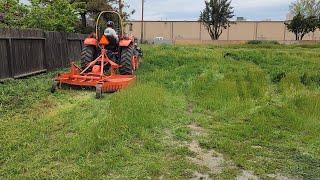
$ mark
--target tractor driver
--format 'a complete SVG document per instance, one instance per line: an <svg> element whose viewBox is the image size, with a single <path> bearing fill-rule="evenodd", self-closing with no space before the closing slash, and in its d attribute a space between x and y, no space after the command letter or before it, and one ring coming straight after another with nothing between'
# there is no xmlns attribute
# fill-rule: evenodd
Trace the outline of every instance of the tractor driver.
<svg viewBox="0 0 320 180"><path fill-rule="evenodd" d="M107 27L104 32L105 33L103 34L109 38L114 38L115 42L116 40L116 45L119 41L119 38L115 30L114 29L114 22L112 21L108 21L107 23Z"/></svg>

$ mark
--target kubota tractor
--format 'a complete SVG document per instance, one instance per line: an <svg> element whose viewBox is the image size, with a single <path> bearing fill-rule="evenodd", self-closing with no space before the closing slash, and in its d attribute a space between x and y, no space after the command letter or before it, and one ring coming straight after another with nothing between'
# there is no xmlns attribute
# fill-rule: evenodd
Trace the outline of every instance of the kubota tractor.
<svg viewBox="0 0 320 180"><path fill-rule="evenodd" d="M135 81L136 78L134 72L139 66L139 61L142 56L142 51L137 45L136 39L132 36L124 35L122 20L120 14L114 11L104 11L99 14L96 23L96 32L91 34L84 42L84 47L81 53L81 68L74 63L71 64L70 72L66 73L60 74L54 79L51 91L53 93L64 84L69 85L85 87L96 87L96 98L101 98L104 92L114 92L127 87L130 84ZM119 39L118 43L114 37L105 36L103 33L104 28L103 23L110 20L116 21L114 29L118 31Z"/></svg>

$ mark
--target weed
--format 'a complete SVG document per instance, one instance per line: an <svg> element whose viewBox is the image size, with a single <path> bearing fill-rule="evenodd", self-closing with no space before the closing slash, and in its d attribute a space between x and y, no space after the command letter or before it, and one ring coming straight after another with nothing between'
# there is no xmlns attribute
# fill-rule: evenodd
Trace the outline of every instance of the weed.
<svg viewBox="0 0 320 180"><path fill-rule="evenodd" d="M319 158L320 159L319 125L320 93L319 83L320 69L319 53L320 46L293 45L289 46L262 43L255 45L211 46L143 46L146 56L137 74L138 80L137 84L129 89L116 93L107 95L101 100L94 100L94 91L61 90L55 94L49 94L50 82L55 73L47 74L20 80L10 81L0 85L0 122L0 178L6 179L37 178L51 178L88 179L105 178L140 179L151 178L180 179L191 178L195 172L203 172L207 170L187 159L196 155L180 142L192 142L196 139L203 150L214 150L221 153L234 164L235 168L225 167L215 178L234 178L242 172L252 172L261 177L277 174L286 174L293 177L315 179L320 176ZM206 130L202 136L193 136L189 126L192 122Z"/></svg>

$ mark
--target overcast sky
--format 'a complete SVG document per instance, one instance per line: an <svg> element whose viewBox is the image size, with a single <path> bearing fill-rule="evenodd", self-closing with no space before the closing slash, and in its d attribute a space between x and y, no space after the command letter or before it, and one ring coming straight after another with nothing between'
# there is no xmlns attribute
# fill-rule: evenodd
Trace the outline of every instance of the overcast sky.
<svg viewBox="0 0 320 180"><path fill-rule="evenodd" d="M200 12L204 7L204 0L145 0L145 19L148 20L187 20L197 20L199 16ZM277 20L285 20L287 15L290 3L295 0L232 0L232 5L234 8L236 16L244 17L250 20L264 20L268 19ZM136 14L131 18L136 19L141 19L141 0L126 0L127 3L131 5L131 8L137 10Z"/></svg>
<svg viewBox="0 0 320 180"><path fill-rule="evenodd" d="M199 16L200 12L204 7L204 0L145 0L145 19L148 20L197 20ZM232 5L234 8L236 16L244 17L249 20L264 20L268 19L275 20L285 20L288 12L289 4L295 0L232 0ZM135 9L136 13L132 17L132 19L139 20L141 19L141 0L123 0L132 7L130 9ZM25 2L28 0L21 0Z"/></svg>

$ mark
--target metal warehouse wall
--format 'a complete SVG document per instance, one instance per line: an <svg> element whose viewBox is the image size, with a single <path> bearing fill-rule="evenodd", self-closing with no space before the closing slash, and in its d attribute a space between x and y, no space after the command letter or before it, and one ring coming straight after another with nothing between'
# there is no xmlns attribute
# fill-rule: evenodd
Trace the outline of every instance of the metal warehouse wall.
<svg viewBox="0 0 320 180"><path fill-rule="evenodd" d="M223 31L223 33L220 38L220 40L267 40L290 41L295 40L294 34L288 31L283 21L241 21L234 24L230 27ZM163 37L167 40L211 40L211 39L205 27L198 22L192 21L145 21L144 24L144 39L150 41L157 37ZM141 31L141 21L131 21L132 26L130 29L130 25L126 26L127 30L126 32L130 32L137 37L140 37ZM305 36L304 40L320 40L320 32L319 30L314 33L311 33Z"/></svg>

